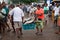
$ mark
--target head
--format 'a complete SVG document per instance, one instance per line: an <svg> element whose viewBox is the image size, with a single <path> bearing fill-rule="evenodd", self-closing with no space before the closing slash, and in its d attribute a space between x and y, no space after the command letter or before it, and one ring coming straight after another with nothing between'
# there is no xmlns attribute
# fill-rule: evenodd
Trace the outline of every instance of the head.
<svg viewBox="0 0 60 40"><path fill-rule="evenodd" d="M37 5L37 6L38 11L41 7L40 5Z"/></svg>
<svg viewBox="0 0 60 40"><path fill-rule="evenodd" d="M20 4L19 7L22 8L22 4Z"/></svg>
<svg viewBox="0 0 60 40"><path fill-rule="evenodd" d="M57 2L56 4L57 8L59 5Z"/></svg>
<svg viewBox="0 0 60 40"><path fill-rule="evenodd" d="M12 3L9 7L9 8L13 9L15 7Z"/></svg>
<svg viewBox="0 0 60 40"><path fill-rule="evenodd" d="M22 5L21 3L20 6Z"/></svg>
<svg viewBox="0 0 60 40"><path fill-rule="evenodd" d="M45 4L46 8L48 5L46 2Z"/></svg>
<svg viewBox="0 0 60 40"><path fill-rule="evenodd" d="M0 11L2 9L2 5L0 3Z"/></svg>
<svg viewBox="0 0 60 40"><path fill-rule="evenodd" d="M2 2L2 7L6 7L6 3L4 2Z"/></svg>
<svg viewBox="0 0 60 40"><path fill-rule="evenodd" d="M55 4L56 3L52 1L52 5L54 6Z"/></svg>
<svg viewBox="0 0 60 40"><path fill-rule="evenodd" d="M33 8L33 6L30 7Z"/></svg>
<svg viewBox="0 0 60 40"><path fill-rule="evenodd" d="M17 4L16 7L19 7L21 5Z"/></svg>

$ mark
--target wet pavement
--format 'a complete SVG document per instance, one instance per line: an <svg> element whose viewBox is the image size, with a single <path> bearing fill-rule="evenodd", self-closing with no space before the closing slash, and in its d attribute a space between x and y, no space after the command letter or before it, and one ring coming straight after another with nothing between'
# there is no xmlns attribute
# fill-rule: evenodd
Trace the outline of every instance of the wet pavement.
<svg viewBox="0 0 60 40"><path fill-rule="evenodd" d="M8 32L4 34L3 34L2 38L3 36L2 40L60 40L60 35L56 34L55 33L56 29L54 25L53 27L53 24L51 20L50 19L48 23L45 27L44 25L44 29L42 35L37 35L35 34L36 30L23 30L23 35L19 38L17 38L15 33L9 32Z"/></svg>

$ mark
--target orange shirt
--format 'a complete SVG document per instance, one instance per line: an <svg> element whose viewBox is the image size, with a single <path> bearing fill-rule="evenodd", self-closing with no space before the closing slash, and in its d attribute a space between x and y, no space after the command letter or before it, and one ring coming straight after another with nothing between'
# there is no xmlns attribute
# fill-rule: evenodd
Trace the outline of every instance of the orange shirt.
<svg viewBox="0 0 60 40"><path fill-rule="evenodd" d="M40 19L44 19L44 11L41 7L39 11L38 8L35 13L37 15L40 15L38 16L37 16L39 20ZM41 13L43 15L40 16Z"/></svg>

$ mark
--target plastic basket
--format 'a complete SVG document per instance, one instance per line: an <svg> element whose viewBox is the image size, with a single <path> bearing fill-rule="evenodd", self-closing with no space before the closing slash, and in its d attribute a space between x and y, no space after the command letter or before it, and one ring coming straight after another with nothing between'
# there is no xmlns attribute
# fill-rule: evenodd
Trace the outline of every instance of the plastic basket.
<svg viewBox="0 0 60 40"><path fill-rule="evenodd" d="M35 23L31 23L29 24L23 24L23 29L26 30L34 30L35 28Z"/></svg>

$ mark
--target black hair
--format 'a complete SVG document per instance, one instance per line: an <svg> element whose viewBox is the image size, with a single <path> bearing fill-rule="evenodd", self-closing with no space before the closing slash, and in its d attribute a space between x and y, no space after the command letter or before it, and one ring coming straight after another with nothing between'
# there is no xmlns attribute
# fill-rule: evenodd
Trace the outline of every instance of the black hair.
<svg viewBox="0 0 60 40"><path fill-rule="evenodd" d="M37 5L37 7L42 7L39 5Z"/></svg>
<svg viewBox="0 0 60 40"><path fill-rule="evenodd" d="M19 7L21 5L18 4L15 6Z"/></svg>
<svg viewBox="0 0 60 40"><path fill-rule="evenodd" d="M15 4L10 4L9 9L11 7L12 8L16 7L13 5Z"/></svg>
<svg viewBox="0 0 60 40"><path fill-rule="evenodd" d="M5 2L2 2L2 4L5 4Z"/></svg>
<svg viewBox="0 0 60 40"><path fill-rule="evenodd" d="M20 5L22 5L21 2Z"/></svg>

